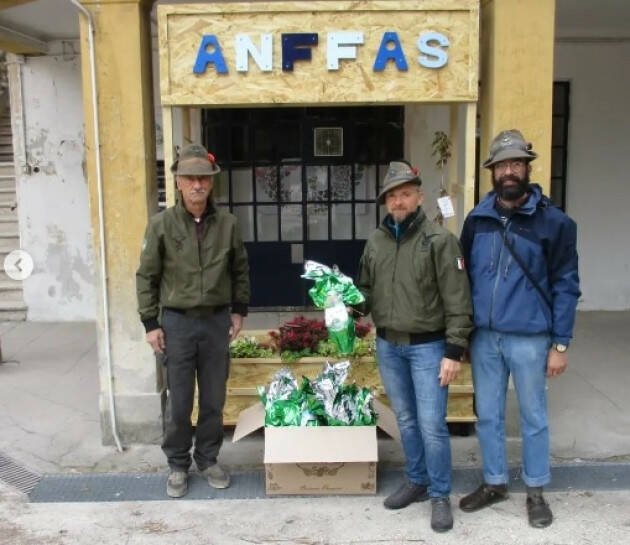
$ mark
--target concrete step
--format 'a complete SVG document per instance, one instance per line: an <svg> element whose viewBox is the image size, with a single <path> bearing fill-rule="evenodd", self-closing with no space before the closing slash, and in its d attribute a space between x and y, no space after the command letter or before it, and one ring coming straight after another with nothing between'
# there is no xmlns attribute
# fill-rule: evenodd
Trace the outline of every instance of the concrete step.
<svg viewBox="0 0 630 545"><path fill-rule="evenodd" d="M4 223L0 222L0 239L19 239L19 232L18 228L17 223L11 222Z"/></svg>
<svg viewBox="0 0 630 545"><path fill-rule="evenodd" d="M27 315L26 311L0 311L0 322L17 322L26 321Z"/></svg>
<svg viewBox="0 0 630 545"><path fill-rule="evenodd" d="M26 311L27 307L23 300L0 300L0 311Z"/></svg>
<svg viewBox="0 0 630 545"><path fill-rule="evenodd" d="M16 199L16 194L15 187L2 187L0 184L0 200L7 201L15 201Z"/></svg>
<svg viewBox="0 0 630 545"><path fill-rule="evenodd" d="M11 237L0 237L0 254L6 254L12 251L16 250L20 248L20 244L19 237L15 236Z"/></svg>
<svg viewBox="0 0 630 545"><path fill-rule="evenodd" d="M22 282L10 279L6 280L0 280L0 292L20 292L20 297L13 297L12 300L17 300L21 299L22 287Z"/></svg>
<svg viewBox="0 0 630 545"><path fill-rule="evenodd" d="M27 307L23 301L6 301L0 300L0 321L26 321Z"/></svg>
<svg viewBox="0 0 630 545"><path fill-rule="evenodd" d="M0 217L8 218L12 218L17 217L17 204L15 200L9 201L0 201Z"/></svg>
<svg viewBox="0 0 630 545"><path fill-rule="evenodd" d="M5 221L13 221L17 220L17 207L13 208L9 207L0 207L0 222Z"/></svg>
<svg viewBox="0 0 630 545"><path fill-rule="evenodd" d="M12 177L4 179L0 179L0 190L6 189L8 190L15 191L15 179Z"/></svg>
<svg viewBox="0 0 630 545"><path fill-rule="evenodd" d="M15 168L13 162L14 161L0 161L0 176L6 175L10 175L14 176L15 174Z"/></svg>

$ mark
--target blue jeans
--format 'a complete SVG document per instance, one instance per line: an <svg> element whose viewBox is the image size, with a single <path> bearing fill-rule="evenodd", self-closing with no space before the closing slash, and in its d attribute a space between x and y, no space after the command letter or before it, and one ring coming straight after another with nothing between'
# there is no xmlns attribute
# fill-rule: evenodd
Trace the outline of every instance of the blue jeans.
<svg viewBox="0 0 630 545"><path fill-rule="evenodd" d="M508 473L505 437L505 417L506 395L509 375L512 375L518 401L522 439L523 482L528 486L534 487L546 485L550 480L550 453L546 393L546 372L547 358L551 343L550 336L546 334L534 335L506 334L487 329L478 329L474 334L471 346L472 369L478 420L476 427L482 453L484 479L487 484L507 484Z"/></svg>
<svg viewBox="0 0 630 545"><path fill-rule="evenodd" d="M445 348L445 341L439 341L414 345L401 345L392 343L377 337L377 357L381 379L396 416L406 460L406 476L413 483L427 485L430 497L448 497L451 489L451 456L449 432L446 422L446 412L448 397L448 387L441 387L438 375Z"/></svg>

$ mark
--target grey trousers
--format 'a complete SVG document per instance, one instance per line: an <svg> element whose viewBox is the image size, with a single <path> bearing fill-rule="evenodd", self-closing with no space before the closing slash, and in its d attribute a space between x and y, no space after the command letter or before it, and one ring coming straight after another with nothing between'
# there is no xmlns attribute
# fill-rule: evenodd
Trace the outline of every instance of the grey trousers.
<svg viewBox="0 0 630 545"><path fill-rule="evenodd" d="M226 383L229 372L229 330L231 323L228 307L212 315L201 318L184 315L165 309L162 318L162 327L165 333L166 351L166 369L168 392L165 417L165 431L162 449L167 457L169 469L187 471L191 464L191 450L193 438L191 419L194 399L195 376L197 380L199 393L199 410L195 436L194 460L200 472L215 463L223 440L223 410L226 394Z"/></svg>

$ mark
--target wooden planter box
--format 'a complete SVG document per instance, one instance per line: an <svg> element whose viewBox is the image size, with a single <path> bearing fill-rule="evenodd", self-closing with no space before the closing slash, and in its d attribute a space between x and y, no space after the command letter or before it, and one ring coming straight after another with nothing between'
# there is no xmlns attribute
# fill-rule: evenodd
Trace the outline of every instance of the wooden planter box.
<svg viewBox="0 0 630 545"><path fill-rule="evenodd" d="M313 379L320 373L323 365L327 361L344 361L349 359L352 363L347 383L355 382L360 386L375 389L383 402L389 405L380 378L375 357L354 358L338 358L334 360L324 357L313 357L303 358L293 363L287 363L278 358L232 358L230 365L230 374L227 385L227 396L224 412L224 425L235 425L239 414L242 410L260 401L256 389L260 385L268 385L276 371L282 367L288 367L298 380L303 376ZM457 380L449 386L449 395L446 420L450 423L468 423L476 421L473 410L473 390L470 363L462 363L462 369ZM266 337L266 332L251 332L243 332L244 336ZM196 424L197 416L197 403L195 402L192 420Z"/></svg>

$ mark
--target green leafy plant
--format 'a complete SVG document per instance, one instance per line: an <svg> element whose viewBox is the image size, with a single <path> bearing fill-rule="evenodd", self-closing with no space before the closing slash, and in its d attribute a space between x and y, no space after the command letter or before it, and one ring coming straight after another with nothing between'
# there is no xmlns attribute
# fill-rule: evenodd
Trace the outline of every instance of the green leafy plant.
<svg viewBox="0 0 630 545"><path fill-rule="evenodd" d="M364 338L356 339L353 352L350 356L351 358L364 357L368 357L375 354L375 339L371 338ZM335 358L340 357L338 346L333 341L325 340L319 343L317 350L317 355L325 357L333 357Z"/></svg>
<svg viewBox="0 0 630 545"><path fill-rule="evenodd" d="M300 359L304 357L309 357L317 355L309 348L305 348L301 350L285 350L281 352L280 356L283 362L290 363L294 363Z"/></svg>
<svg viewBox="0 0 630 545"><path fill-rule="evenodd" d="M266 358L273 357L273 349L263 343L258 343L255 337L240 337L230 342L230 356L233 358Z"/></svg>

